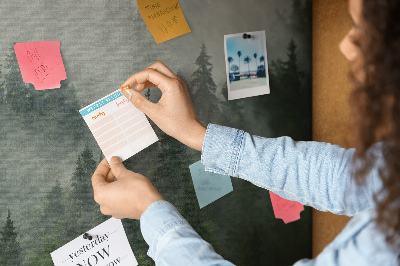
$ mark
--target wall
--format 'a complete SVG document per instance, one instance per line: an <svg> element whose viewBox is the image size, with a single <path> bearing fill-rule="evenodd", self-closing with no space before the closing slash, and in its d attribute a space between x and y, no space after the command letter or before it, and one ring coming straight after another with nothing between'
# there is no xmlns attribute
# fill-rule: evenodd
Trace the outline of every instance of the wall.
<svg viewBox="0 0 400 266"><path fill-rule="evenodd" d="M347 75L350 65L341 53L338 46L343 37L347 34L351 27L351 19L348 13L348 1L344 0L318 0L313 2L313 57L312 61L313 65L313 140L332 143L348 148L352 146L352 142L349 139L349 125L350 111L348 100L351 86L348 80ZM348 217L313 210L313 238L312 242L313 248L313 257L317 256L328 243L332 241L348 222Z"/></svg>

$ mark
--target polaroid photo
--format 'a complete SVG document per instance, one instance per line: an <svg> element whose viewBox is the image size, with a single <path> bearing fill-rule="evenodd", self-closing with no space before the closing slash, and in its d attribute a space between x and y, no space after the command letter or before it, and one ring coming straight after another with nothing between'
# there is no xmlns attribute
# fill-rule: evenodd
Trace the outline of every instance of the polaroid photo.
<svg viewBox="0 0 400 266"><path fill-rule="evenodd" d="M228 100L232 100L267 94L270 94L268 71L268 65L265 35L265 31L256 31L254 32L249 32L227 35L224 36L224 44L226 68L228 95Z"/></svg>

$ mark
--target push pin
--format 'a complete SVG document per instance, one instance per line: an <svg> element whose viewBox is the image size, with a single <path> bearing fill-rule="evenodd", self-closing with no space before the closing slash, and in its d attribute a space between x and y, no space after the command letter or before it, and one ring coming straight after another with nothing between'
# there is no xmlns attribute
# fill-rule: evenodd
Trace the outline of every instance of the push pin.
<svg viewBox="0 0 400 266"><path fill-rule="evenodd" d="M84 239L92 240L93 238L93 236L87 233L84 233L83 236Z"/></svg>
<svg viewBox="0 0 400 266"><path fill-rule="evenodd" d="M244 39L250 39L251 37L251 35L249 34L244 33L243 36Z"/></svg>
<svg viewBox="0 0 400 266"><path fill-rule="evenodd" d="M128 85L124 86L126 87L121 87L121 92L123 92L125 90L130 89L130 86Z"/></svg>

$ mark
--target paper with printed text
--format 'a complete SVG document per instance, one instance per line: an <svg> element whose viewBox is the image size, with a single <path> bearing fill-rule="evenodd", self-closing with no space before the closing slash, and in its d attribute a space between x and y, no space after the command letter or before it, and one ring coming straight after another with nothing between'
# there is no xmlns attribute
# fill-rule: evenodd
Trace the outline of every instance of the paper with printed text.
<svg viewBox="0 0 400 266"><path fill-rule="evenodd" d="M129 266L138 265L125 233L121 220L113 218L110 219L95 227L86 233L90 234L93 238L91 240L83 238L84 231L81 235L65 245L51 253L52 260L55 266L103 266L107 265L112 266L116 265L120 266L129 265Z"/></svg>
<svg viewBox="0 0 400 266"><path fill-rule="evenodd" d="M100 147L104 155L108 161L114 156L120 157L123 161L127 159L145 148L159 140L151 126L144 113L138 109L118 90L93 103L79 111L92 133Z"/></svg>

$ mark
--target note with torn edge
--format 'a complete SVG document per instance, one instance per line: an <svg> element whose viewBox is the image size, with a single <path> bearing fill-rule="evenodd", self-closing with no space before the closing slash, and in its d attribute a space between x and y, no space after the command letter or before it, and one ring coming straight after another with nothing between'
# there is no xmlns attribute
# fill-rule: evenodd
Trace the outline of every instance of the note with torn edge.
<svg viewBox="0 0 400 266"><path fill-rule="evenodd" d="M191 32L183 14L180 6L178 0L137 0L138 7L141 14L146 24L154 38L157 44L161 43L174 38L185 34Z"/></svg>
<svg viewBox="0 0 400 266"><path fill-rule="evenodd" d="M15 52L21 72L24 83L32 83L37 91L38 90L60 88L60 81L67 78L63 62L60 51L60 41L37 41L39 42L17 43L14 46Z"/></svg>
<svg viewBox="0 0 400 266"><path fill-rule="evenodd" d="M83 238L83 234L70 242L51 253L52 260L55 266L71 266L104 265L139 265L133 253L125 233L121 220L113 218L111 218L87 232L94 238L90 240Z"/></svg>
<svg viewBox="0 0 400 266"><path fill-rule="evenodd" d="M153 130L144 113L138 109L118 90L84 108L79 111L92 133L100 147L108 162L112 156L119 156L123 161L127 159L145 148L158 141L158 138Z"/></svg>
<svg viewBox="0 0 400 266"><path fill-rule="evenodd" d="M300 219L300 213L304 210L304 206L301 203L293 201L287 200L274 193L270 191L269 190L272 205L276 219L282 219L284 222L286 224L297 220Z"/></svg>
<svg viewBox="0 0 400 266"><path fill-rule="evenodd" d="M233 191L233 187L231 181L230 176L227 176L211 172L205 171L205 167L201 163L201 161L199 161L189 166L195 190L196 194L199 203L200 209L207 205L220 198Z"/></svg>

